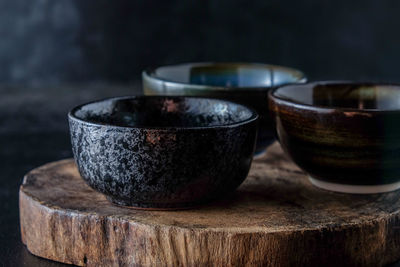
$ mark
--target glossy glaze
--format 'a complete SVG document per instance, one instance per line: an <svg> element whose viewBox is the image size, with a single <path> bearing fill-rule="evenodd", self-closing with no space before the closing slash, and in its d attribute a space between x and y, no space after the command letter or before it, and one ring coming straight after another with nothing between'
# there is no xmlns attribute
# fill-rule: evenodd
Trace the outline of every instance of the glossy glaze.
<svg viewBox="0 0 400 267"><path fill-rule="evenodd" d="M76 107L69 114L69 119L73 153L81 175L90 186L103 193L114 203L138 208L161 209L177 209L195 206L225 195L235 190L246 177L250 167L254 150L257 128L257 114L244 106L221 100L200 98L166 97L125 97L104 100Z"/></svg>
<svg viewBox="0 0 400 267"><path fill-rule="evenodd" d="M203 96L225 99L244 104L253 108L257 111L260 116L260 122L259 131L256 149L257 154L262 153L265 149L274 139L271 120L270 120L267 102L268 91L272 88L289 83L294 83L305 82L306 79L303 73L294 69L278 66L261 64L239 63L191 63L177 65L160 67L144 71L142 76L144 92L147 95L180 95Z"/></svg>
<svg viewBox="0 0 400 267"><path fill-rule="evenodd" d="M366 185L389 185L400 181L400 85L366 84L338 82L319 82L300 85L290 85L279 88L269 94L269 105L275 122L277 135L284 150L290 155L294 162L307 172L315 179L325 182L337 184L361 186Z"/></svg>

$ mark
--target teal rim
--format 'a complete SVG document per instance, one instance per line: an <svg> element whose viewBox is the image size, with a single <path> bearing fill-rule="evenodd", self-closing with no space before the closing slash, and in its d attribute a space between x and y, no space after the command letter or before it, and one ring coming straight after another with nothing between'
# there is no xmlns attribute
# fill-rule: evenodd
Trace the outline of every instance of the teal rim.
<svg viewBox="0 0 400 267"><path fill-rule="evenodd" d="M174 87L178 89L177 86L181 89L204 90L217 90L221 91L242 90L246 90L250 89L262 91L263 90L272 88L277 86L281 86L290 84L303 83L307 82L307 79L305 75L302 71L292 68L283 66L259 63L221 62L222 63L212 62L198 62L194 63L185 63L173 65L159 66L154 68L150 68L143 71L142 74L143 81L146 82L151 83L156 86L162 88ZM264 68L270 70L274 70L281 71L286 73L290 73L293 77L293 81L288 83L279 84L270 86L247 86L243 87L237 86L228 87L209 85L180 82L162 78L156 75L157 69L163 67L191 66L203 66L201 65L216 66L244 66L251 67Z"/></svg>

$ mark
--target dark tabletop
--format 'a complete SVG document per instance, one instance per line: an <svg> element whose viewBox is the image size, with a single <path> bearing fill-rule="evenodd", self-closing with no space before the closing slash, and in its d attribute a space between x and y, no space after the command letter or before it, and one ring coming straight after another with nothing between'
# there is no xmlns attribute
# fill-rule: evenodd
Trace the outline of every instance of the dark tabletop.
<svg viewBox="0 0 400 267"><path fill-rule="evenodd" d="M83 86L59 86L43 88L8 86L0 86L0 197L0 207L1 211L0 224L0 263L4 266L69 266L36 257L30 254L22 243L20 238L18 200L18 189L24 174L30 170L45 163L65 158L72 157L66 115L69 109L80 103L111 96L141 94L138 84L134 84L130 86L112 86L100 84L92 84ZM392 265L400 267L400 262Z"/></svg>

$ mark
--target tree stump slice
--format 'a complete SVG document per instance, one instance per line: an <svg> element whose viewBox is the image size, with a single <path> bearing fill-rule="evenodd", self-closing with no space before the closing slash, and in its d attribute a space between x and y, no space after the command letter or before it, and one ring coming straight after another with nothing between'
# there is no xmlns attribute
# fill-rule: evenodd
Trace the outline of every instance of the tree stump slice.
<svg viewBox="0 0 400 267"><path fill-rule="evenodd" d="M116 206L107 201L103 195L93 190L82 180L72 159L50 163L36 169L27 174L20 189L20 216L22 240L32 254L49 259L70 264L94 266L322 266L381 266L400 259L400 191L371 195L353 195L334 193L317 189L310 184L305 174L286 158L279 145L275 143L264 157L255 160L247 179L234 194L221 201L194 209L179 211L144 211Z"/></svg>

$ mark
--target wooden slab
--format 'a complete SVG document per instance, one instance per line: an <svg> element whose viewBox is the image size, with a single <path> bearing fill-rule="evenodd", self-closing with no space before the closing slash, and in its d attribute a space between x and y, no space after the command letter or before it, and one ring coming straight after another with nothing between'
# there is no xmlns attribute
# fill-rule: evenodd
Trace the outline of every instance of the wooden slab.
<svg viewBox="0 0 400 267"><path fill-rule="evenodd" d="M248 178L233 196L217 203L191 210L179 211L142 211L114 206L102 195L89 188L80 177L72 159L47 164L30 172L25 178L20 190L20 214L22 239L31 253L49 259L78 265L99 266L314 266L318 265L333 266L380 266L400 259L400 191L377 195L350 195L326 192L313 187L302 172L292 163L286 159L278 145L274 144L263 158L254 161Z"/></svg>

